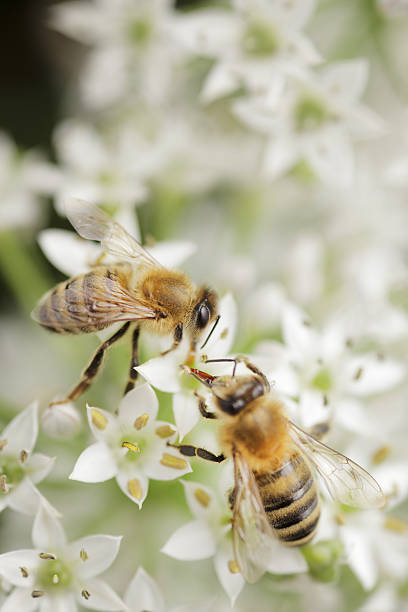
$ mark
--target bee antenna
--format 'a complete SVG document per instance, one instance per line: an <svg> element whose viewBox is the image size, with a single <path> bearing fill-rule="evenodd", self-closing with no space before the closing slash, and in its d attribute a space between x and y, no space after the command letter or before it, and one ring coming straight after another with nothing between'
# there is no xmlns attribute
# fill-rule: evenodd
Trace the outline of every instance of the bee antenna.
<svg viewBox="0 0 408 612"><path fill-rule="evenodd" d="M234 377L235 375L236 370L238 361L236 359L226 358L222 358L218 359L209 359L205 360L205 363L224 362L233 362L234 364L232 376Z"/></svg>
<svg viewBox="0 0 408 612"><path fill-rule="evenodd" d="M206 345L211 336L215 329L220 319L220 315L218 315L215 321L213 326L210 331L206 339L202 345L201 345L200 349L203 349Z"/></svg>

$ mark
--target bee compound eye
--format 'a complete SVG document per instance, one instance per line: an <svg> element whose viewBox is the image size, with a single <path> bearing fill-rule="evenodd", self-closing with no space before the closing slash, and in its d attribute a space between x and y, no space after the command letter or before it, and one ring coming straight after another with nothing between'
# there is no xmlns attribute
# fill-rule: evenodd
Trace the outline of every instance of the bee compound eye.
<svg viewBox="0 0 408 612"><path fill-rule="evenodd" d="M197 323L198 327L202 329L208 324L210 317L210 312L208 306L205 304L201 304L199 307L197 314Z"/></svg>

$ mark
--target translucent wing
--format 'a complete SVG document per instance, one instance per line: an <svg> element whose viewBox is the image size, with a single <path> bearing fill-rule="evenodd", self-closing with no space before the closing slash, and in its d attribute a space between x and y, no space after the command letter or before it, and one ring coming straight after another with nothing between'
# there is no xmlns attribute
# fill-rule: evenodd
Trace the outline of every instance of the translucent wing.
<svg viewBox="0 0 408 612"><path fill-rule="evenodd" d="M69 220L80 236L87 239L99 241L103 249L121 260L126 260L134 263L147 265L153 267L162 267L160 263L156 261L150 253L143 248L141 244L120 225L98 207L83 200L72 198L66 204L66 213Z"/></svg>
<svg viewBox="0 0 408 612"><path fill-rule="evenodd" d="M102 268L88 275L87 289L83 287L83 277L78 277L70 280L68 284L65 282L61 283L42 298L32 313L32 317L42 325L50 328L75 331L97 328L101 329L115 322L157 318L158 313L147 304L140 301L121 283L118 277L107 269Z"/></svg>
<svg viewBox="0 0 408 612"><path fill-rule="evenodd" d="M233 515L233 542L235 558L243 577L250 583L256 582L267 569L270 562L272 551L276 544L276 539L267 519L257 485L252 472L241 454L234 451L234 467L235 481Z"/></svg>
<svg viewBox="0 0 408 612"><path fill-rule="evenodd" d="M344 455L334 450L316 439L288 420L288 430L292 438L303 454L309 459L324 482L327 489L331 496L344 504L360 508L366 508L381 507L385 505L386 499L379 485L373 477L360 466Z"/></svg>

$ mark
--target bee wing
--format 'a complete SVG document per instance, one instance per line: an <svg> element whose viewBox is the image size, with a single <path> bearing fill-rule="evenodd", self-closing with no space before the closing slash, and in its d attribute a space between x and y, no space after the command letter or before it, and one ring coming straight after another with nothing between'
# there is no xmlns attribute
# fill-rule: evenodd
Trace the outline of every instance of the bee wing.
<svg viewBox="0 0 408 612"><path fill-rule="evenodd" d="M32 318L44 326L56 329L75 330L82 327L105 327L115 322L122 321L134 321L142 319L157 319L157 313L149 305L138 300L112 274L108 276L102 271L92 273L92 287L85 291L80 292L69 289L69 284L64 291L65 282L61 283L62 291L58 291L58 286L43 297L32 312ZM71 284L77 282L78 277L71 280Z"/></svg>
<svg viewBox="0 0 408 612"><path fill-rule="evenodd" d="M324 482L331 496L344 504L359 508L384 507L386 499L378 483L367 471L347 457L324 444L297 426L292 422L288 420L288 430L294 442L305 456L309 459Z"/></svg>
<svg viewBox="0 0 408 612"><path fill-rule="evenodd" d="M235 451L233 456L235 481L232 528L235 559L244 578L251 583L256 582L267 569L270 562L272 549L277 542L267 518L255 479L243 456L239 452Z"/></svg>
<svg viewBox="0 0 408 612"><path fill-rule="evenodd" d="M127 260L135 263L142 264L153 267L162 267L144 247L119 224L98 207L81 199L72 198L66 202L66 214L69 220L80 236L87 239L99 241L103 249L121 260Z"/></svg>

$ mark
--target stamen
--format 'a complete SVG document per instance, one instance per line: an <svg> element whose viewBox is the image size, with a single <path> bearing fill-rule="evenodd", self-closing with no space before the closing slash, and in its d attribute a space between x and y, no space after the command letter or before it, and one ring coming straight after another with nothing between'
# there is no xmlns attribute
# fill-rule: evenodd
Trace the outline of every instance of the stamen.
<svg viewBox="0 0 408 612"><path fill-rule="evenodd" d="M142 499L143 493L142 487L139 479L135 478L130 480L129 480L127 484L130 495L139 501Z"/></svg>
<svg viewBox="0 0 408 612"><path fill-rule="evenodd" d="M100 411L96 409L92 409L91 412L91 419L93 424L96 428L100 430L104 430L106 427L108 423L108 421L105 415L103 415Z"/></svg>
<svg viewBox="0 0 408 612"><path fill-rule="evenodd" d="M59 575L55 573L52 578L53 585L54 584L58 584L60 580Z"/></svg>
<svg viewBox="0 0 408 612"><path fill-rule="evenodd" d="M8 442L8 440L6 439L2 439L0 442L0 452L4 449Z"/></svg>
<svg viewBox="0 0 408 612"><path fill-rule="evenodd" d="M168 467L176 469L183 469L187 468L187 462L183 459L179 457L174 456L167 453L163 453L160 463L165 466Z"/></svg>
<svg viewBox="0 0 408 612"><path fill-rule="evenodd" d="M31 594L31 595L33 598L37 598L41 597L45 595L45 591L39 590L33 590Z"/></svg>
<svg viewBox="0 0 408 612"><path fill-rule="evenodd" d="M127 448L133 452L138 453L140 452L140 449L136 443L128 442L129 441L126 441L122 442L122 447L123 447Z"/></svg>
<svg viewBox="0 0 408 612"><path fill-rule="evenodd" d="M204 490L200 488L198 488L194 490L194 496L199 503L205 508L209 505L211 501L211 497Z"/></svg>
<svg viewBox="0 0 408 612"><path fill-rule="evenodd" d="M345 520L343 516L341 514L337 514L335 517L337 524L341 526L345 524Z"/></svg>
<svg viewBox="0 0 408 612"><path fill-rule="evenodd" d="M80 559L84 562L88 559L88 555L84 548L82 547L80 551Z"/></svg>
<svg viewBox="0 0 408 612"><path fill-rule="evenodd" d="M51 553L47 553L41 552L40 554L39 552L39 557L44 560L55 560L56 558L56 556L55 555Z"/></svg>
<svg viewBox="0 0 408 612"><path fill-rule="evenodd" d="M7 476L4 474L3 473L0 477L0 490L4 493L8 493L9 489L9 488L7 484Z"/></svg>
<svg viewBox="0 0 408 612"><path fill-rule="evenodd" d="M229 332L228 328L226 328L221 332L220 337L221 339L225 339L227 336Z"/></svg>
<svg viewBox="0 0 408 612"><path fill-rule="evenodd" d="M27 452L24 448L20 453L20 462L23 463L25 462L28 457L28 450Z"/></svg>
<svg viewBox="0 0 408 612"><path fill-rule="evenodd" d="M91 595L86 589L83 589L81 592L82 597L87 600L89 600L89 599Z"/></svg>
<svg viewBox="0 0 408 612"><path fill-rule="evenodd" d="M139 430L146 426L147 422L148 422L149 418L148 414L144 413L136 419L134 423L134 427L138 430Z"/></svg>
<svg viewBox="0 0 408 612"><path fill-rule="evenodd" d="M175 433L175 430L168 425L163 425L156 428L155 433L161 438L167 438L171 436Z"/></svg>
<svg viewBox="0 0 408 612"><path fill-rule="evenodd" d="M363 373L363 367L360 366L355 373L353 377L353 380L358 381L361 377Z"/></svg>
<svg viewBox="0 0 408 612"><path fill-rule="evenodd" d="M373 454L372 458L372 462L377 465L381 463L385 460L387 459L391 452L391 446L386 444L381 447Z"/></svg>
<svg viewBox="0 0 408 612"><path fill-rule="evenodd" d="M22 567L22 566L18 569L20 569L22 576L22 577L27 578L29 574L28 575L28 571L26 567Z"/></svg>
<svg viewBox="0 0 408 612"><path fill-rule="evenodd" d="M240 572L240 569L238 564L235 560L231 560L228 562L228 566L230 573L235 574Z"/></svg>

